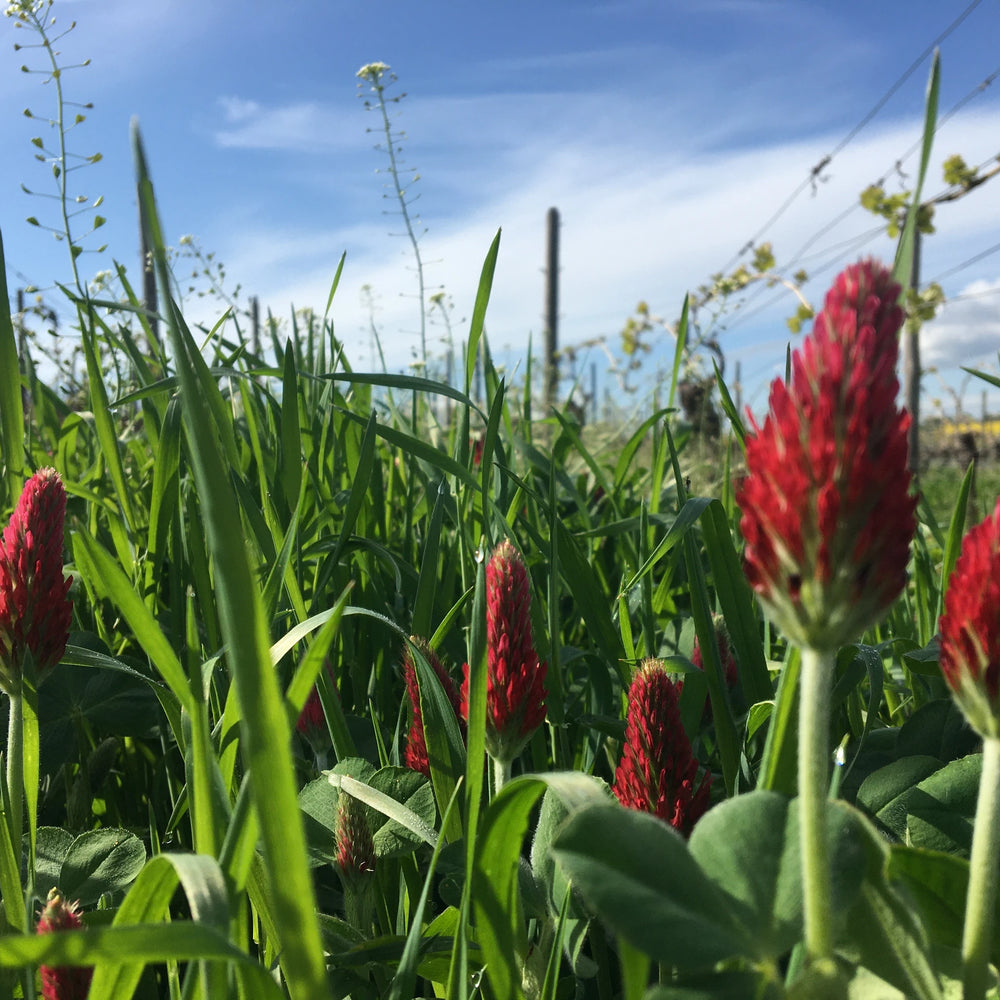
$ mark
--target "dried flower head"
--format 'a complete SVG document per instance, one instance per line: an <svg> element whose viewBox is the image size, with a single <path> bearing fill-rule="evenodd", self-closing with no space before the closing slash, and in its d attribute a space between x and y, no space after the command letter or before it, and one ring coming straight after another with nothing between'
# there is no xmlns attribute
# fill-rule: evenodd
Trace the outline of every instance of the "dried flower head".
<svg viewBox="0 0 1000 1000"><path fill-rule="evenodd" d="M85 1000L92 976L92 969L87 967L42 966L40 970L43 1000ZM48 894L46 905L40 915L36 930L39 935L82 929L78 903L66 903L57 889L53 887Z"/></svg>
<svg viewBox="0 0 1000 1000"><path fill-rule="evenodd" d="M39 684L64 655L73 608L67 594L73 579L63 577L63 533L66 503L65 489L57 472L49 467L36 472L26 483L12 517L0 540L0 687L9 694L19 688L26 652L31 654L36 680Z"/></svg>
<svg viewBox="0 0 1000 1000"><path fill-rule="evenodd" d="M430 771L420 699L420 692L416 668L411 647L408 643L404 650L404 676L410 703L410 723L405 751L405 766L430 777ZM455 683L427 641L420 637L412 636L410 641L415 645L437 676L458 720L464 730L464 721L461 717L461 698Z"/></svg>
<svg viewBox="0 0 1000 1000"><path fill-rule="evenodd" d="M884 266L869 260L847 268L836 280L810 335L793 355L791 385L777 379L772 383L767 417L762 428L755 423L746 445L747 473L738 491L747 578L784 634L799 645L828 650L842 646L877 621L904 588L917 499L909 495L910 475L907 459L908 414L896 407L898 384L895 372L903 310L896 304L900 289Z"/></svg>
<svg viewBox="0 0 1000 1000"><path fill-rule="evenodd" d="M680 720L678 706L681 684L672 680L661 661L649 658L640 665L630 686L623 754L616 773L613 792L624 806L657 815L685 836L689 835L695 824L708 808L711 782L708 772L698 781L698 764Z"/></svg>
<svg viewBox="0 0 1000 1000"><path fill-rule="evenodd" d="M983 737L1000 737L1000 499L993 513L969 531L964 538L960 554L948 583L940 625L940 666L956 700L974 729Z"/></svg>
<svg viewBox="0 0 1000 1000"><path fill-rule="evenodd" d="M545 699L548 694L544 686L547 664L540 662L533 644L530 616L530 587L526 568L518 552L508 539L497 546L486 567L487 627L487 696L486 749L494 760L508 762L514 759L546 717ZM468 719L469 665L465 663L461 697L462 717Z"/></svg>

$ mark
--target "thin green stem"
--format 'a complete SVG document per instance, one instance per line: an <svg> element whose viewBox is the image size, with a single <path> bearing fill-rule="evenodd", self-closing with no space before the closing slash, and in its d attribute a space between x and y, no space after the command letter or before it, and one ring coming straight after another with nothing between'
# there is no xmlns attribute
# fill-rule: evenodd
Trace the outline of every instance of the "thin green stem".
<svg viewBox="0 0 1000 1000"><path fill-rule="evenodd" d="M494 789L493 787L494 797L498 795L511 776L512 761L508 760L493 759Z"/></svg>
<svg viewBox="0 0 1000 1000"><path fill-rule="evenodd" d="M81 296L86 297L86 291L81 280L76 260L77 253L72 234L69 209L67 181L68 169L68 156L66 144L65 104L62 86L62 70L59 66L52 42L48 36L44 20L36 14L32 14L32 19L49 59L51 67L50 79L54 81L56 90L56 118L55 122L59 141L59 155L57 161L59 172L57 179L59 190L59 198L64 231L70 252L70 258L75 284Z"/></svg>
<svg viewBox="0 0 1000 1000"><path fill-rule="evenodd" d="M799 732L799 799L806 949L811 960L824 960L832 957L832 894L826 818L830 763L829 740L830 683L836 656L833 652L802 648L802 661Z"/></svg>
<svg viewBox="0 0 1000 1000"><path fill-rule="evenodd" d="M970 860L970 869L962 949L964 1000L981 1000L985 997L988 975L988 960L992 931L993 917L1000 867L1000 737L989 737L984 740L982 769Z"/></svg>
<svg viewBox="0 0 1000 1000"><path fill-rule="evenodd" d="M12 845L17 849L21 843L23 823L23 695L20 688L9 696L9 709L6 775L7 788L10 805L9 826Z"/></svg>
<svg viewBox="0 0 1000 1000"><path fill-rule="evenodd" d="M410 217L406 195L406 188L402 185L399 166L396 156L396 145L389 117L384 94L385 87L380 78L372 82L377 95L378 107L382 117L383 129L386 139L386 147L395 194L400 206L400 213L403 219L407 235L412 246L419 287L421 358L424 367L423 374L427 374L426 320L425 285L423 263L418 240Z"/></svg>

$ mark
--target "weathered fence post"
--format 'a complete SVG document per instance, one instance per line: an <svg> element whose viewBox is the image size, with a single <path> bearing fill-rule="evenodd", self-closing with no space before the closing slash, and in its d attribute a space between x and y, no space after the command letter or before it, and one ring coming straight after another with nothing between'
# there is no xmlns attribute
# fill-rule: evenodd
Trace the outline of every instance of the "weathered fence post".
<svg viewBox="0 0 1000 1000"><path fill-rule="evenodd" d="M545 399L547 408L555 406L557 401L559 377L558 364L558 282L559 260L559 212L555 207L548 209L547 218L546 248L545 319Z"/></svg>

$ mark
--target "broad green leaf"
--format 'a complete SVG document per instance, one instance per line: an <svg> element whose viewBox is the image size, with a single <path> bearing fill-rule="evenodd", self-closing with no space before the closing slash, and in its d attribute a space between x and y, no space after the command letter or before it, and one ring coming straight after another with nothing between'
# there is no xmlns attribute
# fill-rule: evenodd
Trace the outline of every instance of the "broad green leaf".
<svg viewBox="0 0 1000 1000"><path fill-rule="evenodd" d="M721 891L693 857L682 837L660 818L613 804L586 806L570 819L553 843L553 854L582 896L610 928L653 959L683 971L706 970L725 959L754 955L757 946L753 933L748 934L733 911L732 898ZM496 901L502 909L508 901L502 896Z"/></svg>
<svg viewBox="0 0 1000 1000"><path fill-rule="evenodd" d="M759 960L777 960L802 938L803 926L799 809L796 801L773 792L754 791L722 803L710 810L696 825L689 841L690 856L730 900L733 917L739 921ZM828 831L831 861L833 910L842 914L855 900L864 872L866 839L860 831L860 814L838 802L828 804Z"/></svg>
<svg viewBox="0 0 1000 1000"><path fill-rule="evenodd" d="M982 765L982 754L974 754L959 760L953 761L920 782L907 800L908 814L906 826L907 842L913 846L954 853L966 854L970 850Z"/></svg>
<svg viewBox="0 0 1000 1000"><path fill-rule="evenodd" d="M875 818L901 842L906 835L908 804L918 783L941 768L941 762L936 758L923 755L905 757L875 771L864 780L857 793L857 804Z"/></svg>
<svg viewBox="0 0 1000 1000"><path fill-rule="evenodd" d="M84 906L93 905L103 893L121 893L136 879L146 860L146 848L135 835L125 830L104 828L84 833L74 839L63 860L57 885L66 898L79 901Z"/></svg>

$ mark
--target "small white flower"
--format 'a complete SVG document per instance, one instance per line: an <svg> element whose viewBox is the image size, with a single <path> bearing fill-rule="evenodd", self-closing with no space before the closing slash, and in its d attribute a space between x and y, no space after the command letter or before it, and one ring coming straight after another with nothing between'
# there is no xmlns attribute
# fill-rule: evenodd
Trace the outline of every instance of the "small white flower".
<svg viewBox="0 0 1000 1000"><path fill-rule="evenodd" d="M381 62L374 62L365 65L357 71L356 76L361 79L367 79L376 84L381 77L390 71L390 67L386 64Z"/></svg>

